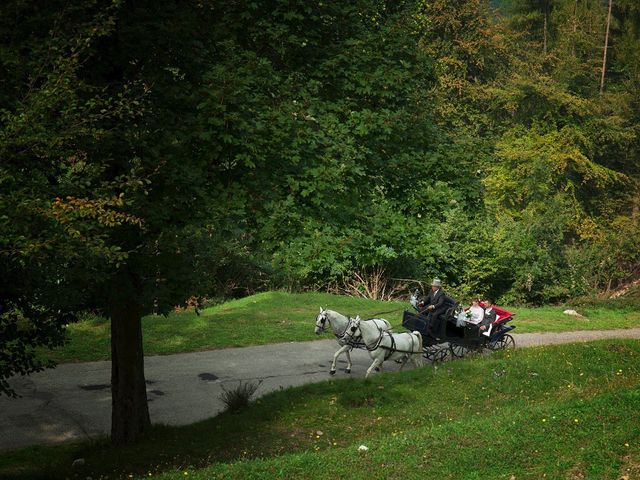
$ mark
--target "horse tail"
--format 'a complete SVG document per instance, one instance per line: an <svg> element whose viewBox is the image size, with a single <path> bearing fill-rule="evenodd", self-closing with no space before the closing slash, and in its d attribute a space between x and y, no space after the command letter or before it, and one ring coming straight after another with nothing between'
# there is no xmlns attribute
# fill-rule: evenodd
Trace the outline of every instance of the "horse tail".
<svg viewBox="0 0 640 480"><path fill-rule="evenodd" d="M418 352L422 352L423 348L423 341L422 334L418 331L413 331L412 333L418 337L419 341L419 347Z"/></svg>
<svg viewBox="0 0 640 480"><path fill-rule="evenodd" d="M412 332L418 337L419 341L419 348L417 353L418 354L413 356L413 361L416 366L416 367L420 367L424 365L422 356L423 348L423 341L422 334L417 331Z"/></svg>

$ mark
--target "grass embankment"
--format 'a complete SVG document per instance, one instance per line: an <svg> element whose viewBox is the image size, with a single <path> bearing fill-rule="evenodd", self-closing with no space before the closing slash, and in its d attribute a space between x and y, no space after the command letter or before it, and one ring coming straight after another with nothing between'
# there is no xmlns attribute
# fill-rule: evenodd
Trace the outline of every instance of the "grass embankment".
<svg viewBox="0 0 640 480"><path fill-rule="evenodd" d="M235 347L292 341L309 341L319 339L313 332L315 318L321 306L349 315L359 315L364 318L381 315L401 330L402 309L411 308L408 302L384 302L320 293L291 294L284 292L266 292L238 300L234 300L203 310L198 316L193 312L172 313L168 316L147 316L143 318L144 350L146 355L167 354L230 347ZM618 306L614 303L609 303L604 306L591 305L579 310L586 318L580 319L562 314L565 307L511 308L517 314L513 323L517 328L516 333L550 331L616 329L640 326L640 310L631 305ZM68 327L69 341L66 346L46 355L59 362L72 362L102 360L110 358L109 321L100 317L89 317Z"/></svg>
<svg viewBox="0 0 640 480"><path fill-rule="evenodd" d="M213 479L218 478L321 478L498 479L597 479L638 478L640 470L640 342L628 340L523 349L399 373L378 375L368 381L357 379L334 380L269 394L238 414L226 414L186 427L157 427L139 444L116 449L106 442L52 447L33 447L10 452L0 452L0 475L20 479L91 478L142 477ZM84 457L86 465L71 469L72 460ZM359 454L358 446L366 445L369 450Z"/></svg>

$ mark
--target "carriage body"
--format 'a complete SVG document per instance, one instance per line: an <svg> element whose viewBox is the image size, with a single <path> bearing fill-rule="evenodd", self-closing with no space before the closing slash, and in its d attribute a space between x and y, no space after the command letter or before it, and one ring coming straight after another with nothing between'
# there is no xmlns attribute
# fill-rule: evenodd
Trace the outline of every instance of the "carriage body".
<svg viewBox="0 0 640 480"><path fill-rule="evenodd" d="M496 313L496 319L493 323L490 335L486 336L481 333L476 325L468 324L461 326L456 326L456 307L451 307L443 314L445 327L439 334L437 339L428 329L428 320L426 315L418 312L414 313L404 310L402 326L411 331L417 330L423 335L424 357L433 361L443 360L449 356L457 358L464 356L468 351L479 351L484 349L495 350L513 347L515 343L514 338L508 333L516 327L508 324L513 318L514 314L500 307L494 306Z"/></svg>

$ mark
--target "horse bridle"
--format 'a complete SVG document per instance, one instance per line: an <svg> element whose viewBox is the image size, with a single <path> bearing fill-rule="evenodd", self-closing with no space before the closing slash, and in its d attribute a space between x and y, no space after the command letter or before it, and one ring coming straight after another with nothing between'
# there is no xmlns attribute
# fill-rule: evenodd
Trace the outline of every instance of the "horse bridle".
<svg viewBox="0 0 640 480"><path fill-rule="evenodd" d="M321 332L324 332L326 329L326 324L329 323L330 325L330 321L326 314L326 310L325 310L319 314L321 326ZM345 330L341 333L333 333L339 340L346 336L353 338L353 335L347 335L347 331L351 324L352 318L347 316L348 320L346 327L345 325ZM316 326L317 326L318 321L317 319Z"/></svg>
<svg viewBox="0 0 640 480"><path fill-rule="evenodd" d="M348 317L348 321L344 331L340 334L335 334L339 339L343 339L347 338L353 343L362 343L358 340L361 339L361 335L357 336L354 335L357 328L356 326L353 326L353 319L350 317Z"/></svg>
<svg viewBox="0 0 640 480"><path fill-rule="evenodd" d="M320 317L320 329L321 327L320 333L324 332L326 329L326 325L331 323L327 315L327 310L324 310L318 314L318 317ZM318 327L318 318L316 321L316 327Z"/></svg>

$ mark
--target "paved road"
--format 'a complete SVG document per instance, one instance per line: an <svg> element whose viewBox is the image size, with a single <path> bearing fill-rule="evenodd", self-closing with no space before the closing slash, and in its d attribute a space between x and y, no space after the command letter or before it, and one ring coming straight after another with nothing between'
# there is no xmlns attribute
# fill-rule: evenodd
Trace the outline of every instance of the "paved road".
<svg viewBox="0 0 640 480"><path fill-rule="evenodd" d="M299 342L161 356L146 357L145 366L150 413L153 422L174 425L188 424L213 416L222 410L223 405L219 398L224 388L232 388L240 381L263 381L256 394L261 395L279 389L327 379L332 356L338 346L333 339L313 342ZM71 440L88 439L107 434L110 429L111 401L109 385L110 379L110 362L91 362L79 364L63 364L52 370L12 380L11 384L22 397L17 400L0 397L0 449L12 448L35 444L55 444ZM624 330L530 334L514 335L518 346L527 346L584 341L606 338L640 338L640 328ZM357 351L352 354L354 364L352 376L362 377L371 361L366 351ZM336 378L349 377L343 372L346 361L341 361ZM398 364L385 362L385 371L396 371Z"/></svg>

